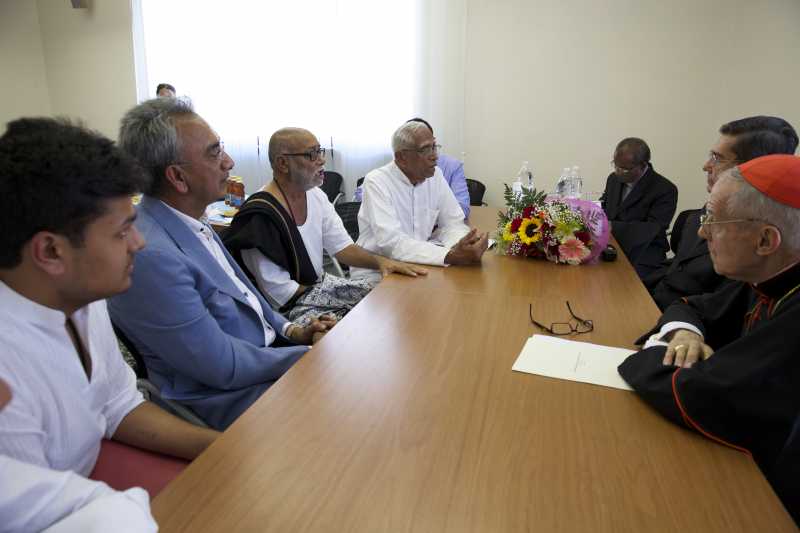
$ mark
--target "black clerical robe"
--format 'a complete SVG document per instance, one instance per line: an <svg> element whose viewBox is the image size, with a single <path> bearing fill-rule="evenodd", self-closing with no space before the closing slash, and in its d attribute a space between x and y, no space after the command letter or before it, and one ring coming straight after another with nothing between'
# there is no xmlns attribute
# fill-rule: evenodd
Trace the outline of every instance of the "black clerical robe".
<svg viewBox="0 0 800 533"><path fill-rule="evenodd" d="M751 454L796 520L800 511L790 495L800 491L800 478L784 479L777 472L800 411L800 266L795 266L756 287L741 282L725 285L715 293L687 298L670 306L665 312L654 331L667 322L680 321L691 323L703 332L705 340L716 352L708 359L697 363L689 369L662 365L665 347L648 348L632 355L619 366L619 373L648 403L673 422L697 431L711 439Z"/></svg>

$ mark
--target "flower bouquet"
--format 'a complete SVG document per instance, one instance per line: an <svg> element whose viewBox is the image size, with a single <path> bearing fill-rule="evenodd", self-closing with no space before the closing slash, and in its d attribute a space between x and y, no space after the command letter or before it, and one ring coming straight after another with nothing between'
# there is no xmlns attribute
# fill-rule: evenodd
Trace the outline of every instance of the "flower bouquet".
<svg viewBox="0 0 800 533"><path fill-rule="evenodd" d="M594 262L608 243L609 235L609 223L602 209L592 202L577 199L557 198L547 198L547 193L526 189L520 194L515 194L506 184L504 194L507 210L499 213L498 230L498 252L507 255L525 257L541 257L553 262L575 265Z"/></svg>

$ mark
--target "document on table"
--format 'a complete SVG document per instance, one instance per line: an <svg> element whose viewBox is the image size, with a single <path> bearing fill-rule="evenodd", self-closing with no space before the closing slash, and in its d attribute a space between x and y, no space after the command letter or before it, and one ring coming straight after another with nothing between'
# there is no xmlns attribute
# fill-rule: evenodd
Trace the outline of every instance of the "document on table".
<svg viewBox="0 0 800 533"><path fill-rule="evenodd" d="M617 368L634 350L610 347L588 343L573 341L542 335L533 335L527 341L522 351L513 366L511 370L561 379L588 383L627 390L633 390L619 375Z"/></svg>

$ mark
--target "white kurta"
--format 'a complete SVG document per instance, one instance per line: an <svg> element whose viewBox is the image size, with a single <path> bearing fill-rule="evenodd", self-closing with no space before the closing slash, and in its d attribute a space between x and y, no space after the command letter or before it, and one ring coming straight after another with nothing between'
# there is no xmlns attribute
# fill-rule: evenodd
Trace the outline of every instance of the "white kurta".
<svg viewBox="0 0 800 533"><path fill-rule="evenodd" d="M44 530L49 533L59 533L76 532L85 533L106 531L123 532L157 532L157 526L150 513L148 493L142 488L133 488L118 493L104 483L86 479L72 472L56 471L25 463L0 455L0 533Z"/></svg>
<svg viewBox="0 0 800 533"><path fill-rule="evenodd" d="M74 313L72 318L82 342L91 360L91 380L88 379L65 325L66 318L63 313L31 301L0 282L0 344L4 347L0 363L0 377L9 384L13 398L0 413L0 454L36 465L57 470L72 470L86 477L93 469L100 449L101 439L112 437L123 418L144 400L136 388L135 375L120 353L104 301L94 302Z"/></svg>
<svg viewBox="0 0 800 533"><path fill-rule="evenodd" d="M313 188L306 193L307 203L307 218L303 225L297 226L309 257L318 277L323 274L323 250L327 252L330 256L334 256L353 243L340 218L325 193L320 188ZM242 250L241 254L243 261L256 280L259 288L268 298L273 306L279 308L285 304L297 291L299 284L291 279L289 272L269 260L257 248Z"/></svg>
<svg viewBox="0 0 800 533"><path fill-rule="evenodd" d="M364 181L363 201L358 216L360 234L357 244L371 252L398 260L429 265L444 265L447 252L470 230L464 223L464 213L437 166L433 176L414 187L393 160L388 164L367 174ZM352 276L363 274L364 269L353 269Z"/></svg>

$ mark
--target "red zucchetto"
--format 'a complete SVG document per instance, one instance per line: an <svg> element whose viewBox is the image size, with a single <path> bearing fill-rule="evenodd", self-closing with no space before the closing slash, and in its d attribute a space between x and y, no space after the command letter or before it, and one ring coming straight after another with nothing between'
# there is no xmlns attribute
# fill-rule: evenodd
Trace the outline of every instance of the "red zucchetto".
<svg viewBox="0 0 800 533"><path fill-rule="evenodd" d="M756 158L737 166L739 171L747 182L768 197L780 203L796 208L800 208L800 157L782 154L775 154Z"/></svg>

